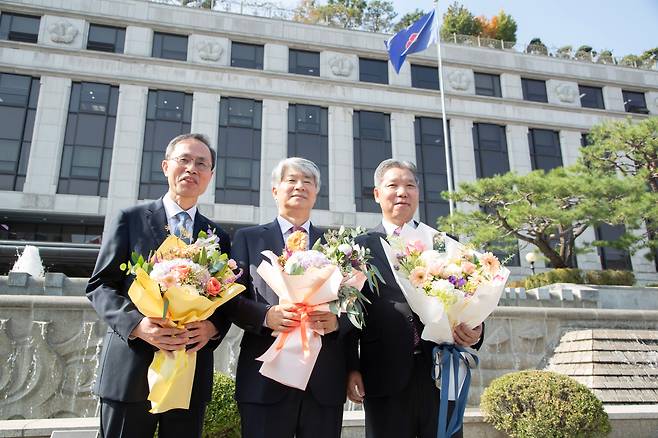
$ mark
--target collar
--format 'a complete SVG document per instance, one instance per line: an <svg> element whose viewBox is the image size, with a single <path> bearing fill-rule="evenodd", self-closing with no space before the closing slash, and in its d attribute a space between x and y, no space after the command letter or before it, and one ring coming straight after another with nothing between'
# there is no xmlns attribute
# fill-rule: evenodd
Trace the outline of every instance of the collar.
<svg viewBox="0 0 658 438"><path fill-rule="evenodd" d="M394 232L398 227L398 226L384 219L382 219L382 224L385 230L387 235L392 235ZM416 222L412 219L411 221L407 222L407 226L408 225L415 229L417 225L416 226Z"/></svg>
<svg viewBox="0 0 658 438"><path fill-rule="evenodd" d="M279 215L278 217L277 215L277 221L281 230L282 234L286 234L294 225L286 219ZM300 226L305 229L308 235L309 234L310 236L310 219L304 223Z"/></svg>
<svg viewBox="0 0 658 438"><path fill-rule="evenodd" d="M168 192L162 199L167 217L167 220L169 220L175 216L175 215L184 210L174 201L170 198ZM190 217L194 223L195 216L197 211L197 206L196 204L186 211L190 216Z"/></svg>

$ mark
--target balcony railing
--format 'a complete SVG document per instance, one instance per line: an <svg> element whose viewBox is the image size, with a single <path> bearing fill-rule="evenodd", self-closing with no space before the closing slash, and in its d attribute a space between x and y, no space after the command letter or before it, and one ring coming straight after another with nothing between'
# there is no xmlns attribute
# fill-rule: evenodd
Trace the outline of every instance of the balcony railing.
<svg viewBox="0 0 658 438"><path fill-rule="evenodd" d="M524 44L476 36L453 34L446 38L442 38L443 42L469 46L510 51L537 56L546 56L561 59L567 59L590 63L614 65L645 69L658 70L658 60L653 55L650 59L643 60L636 57L615 57L606 50L600 53L585 51L576 51L567 47L548 47L542 44ZM185 0L146 0L152 2L180 7L201 8L210 10L277 19L295 21L295 10L283 8L279 3L265 1L225 0L199 0L191 1L184 5Z"/></svg>

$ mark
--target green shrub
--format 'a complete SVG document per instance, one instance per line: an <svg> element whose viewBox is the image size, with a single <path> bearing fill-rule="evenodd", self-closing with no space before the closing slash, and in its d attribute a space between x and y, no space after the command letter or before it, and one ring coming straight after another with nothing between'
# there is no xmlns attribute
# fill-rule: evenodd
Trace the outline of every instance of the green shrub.
<svg viewBox="0 0 658 438"><path fill-rule="evenodd" d="M507 282L506 287L512 288L521 287L525 288L525 279L520 279L522 280L517 280L509 281Z"/></svg>
<svg viewBox="0 0 658 438"><path fill-rule="evenodd" d="M583 284L582 270L574 268L561 268L559 269L555 269L531 276L527 277L525 280L525 288L530 289L553 283L572 283Z"/></svg>
<svg viewBox="0 0 658 438"><path fill-rule="evenodd" d="M635 283L635 277L632 271L616 270L602 270L598 271L589 271L585 272L585 281L587 284L606 285L625 285L630 286Z"/></svg>
<svg viewBox="0 0 658 438"><path fill-rule="evenodd" d="M492 381L489 387L483 393L480 406L486 421L492 424L496 429L505 433L514 438L593 438L606 436L611 430L607 415L601 403L588 388L569 377L548 371L528 370L505 375Z"/></svg>
<svg viewBox="0 0 658 438"><path fill-rule="evenodd" d="M235 383L232 378L220 373L215 373L213 382L212 399L208 405L206 410L204 422L203 438L240 438L241 432L240 421L240 417L236 403L234 399Z"/></svg>

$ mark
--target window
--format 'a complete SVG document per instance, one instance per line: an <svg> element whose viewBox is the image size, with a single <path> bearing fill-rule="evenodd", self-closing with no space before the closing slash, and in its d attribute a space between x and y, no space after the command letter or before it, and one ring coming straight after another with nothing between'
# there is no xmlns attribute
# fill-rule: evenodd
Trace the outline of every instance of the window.
<svg viewBox="0 0 658 438"><path fill-rule="evenodd" d="M304 51L301 50L289 49L289 73L302 74L302 75L319 76L320 74L320 54L316 52Z"/></svg>
<svg viewBox="0 0 658 438"><path fill-rule="evenodd" d="M476 174L477 178L487 178L506 173L510 171L508 152L507 148L505 127L497 125L484 123L475 123L473 127L473 135L476 170Z"/></svg>
<svg viewBox="0 0 658 438"><path fill-rule="evenodd" d="M420 185L419 190L419 208L420 220L434 227L438 216L449 216L449 201L441 196L441 192L448 189L447 169L445 155L445 146L442 123L441 119L425 117L417 117L414 123L417 168Z"/></svg>
<svg viewBox="0 0 658 438"><path fill-rule="evenodd" d="M161 163L164 158L166 146L172 138L181 134L190 132L190 128L192 108L192 95L181 92L150 90L148 96L147 111L144 138L139 193L139 199L157 199L167 192L168 188L167 180L162 171Z"/></svg>
<svg viewBox="0 0 658 438"><path fill-rule="evenodd" d="M117 53L124 53L125 29L114 27L95 24L91 23L89 29L87 47L88 50L92 50Z"/></svg>
<svg viewBox="0 0 658 438"><path fill-rule="evenodd" d="M647 114L650 112L646 106L645 94L642 92L637 92L622 90L623 99L624 103L625 111L630 113Z"/></svg>
<svg viewBox="0 0 658 438"><path fill-rule="evenodd" d="M411 64L411 71L412 87L417 88L421 88L435 90L439 90L440 87L438 75L438 69L434 67Z"/></svg>
<svg viewBox="0 0 658 438"><path fill-rule="evenodd" d="M505 126L483 123L475 123L473 127L473 138L476 173L477 178L487 178L506 173L510 170L508 153L506 141L506 135ZM518 252L518 247L509 251L494 250L492 251L501 261L507 259L511 255L506 264L509 266L520 266L520 260Z"/></svg>
<svg viewBox="0 0 658 438"><path fill-rule="evenodd" d="M585 147L590 145L591 143L590 136L589 138L589 133L581 133L581 147Z"/></svg>
<svg viewBox="0 0 658 438"><path fill-rule="evenodd" d="M72 88L57 193L99 196L107 197L110 171L119 88L115 86L93 83L73 83Z"/></svg>
<svg viewBox="0 0 658 438"><path fill-rule="evenodd" d="M186 61L187 59L188 36L170 34L155 32L153 39L153 45L152 56L158 58Z"/></svg>
<svg viewBox="0 0 658 438"><path fill-rule="evenodd" d="M604 109L605 107L603 97L602 88L598 87L587 86L579 85L580 102L582 107L591 108Z"/></svg>
<svg viewBox="0 0 658 438"><path fill-rule="evenodd" d="M532 79L522 78L522 84L523 96L524 100L539 102L548 102L546 87L546 84L544 80L536 80Z"/></svg>
<svg viewBox="0 0 658 438"><path fill-rule="evenodd" d="M475 92L477 95L497 97L502 97L501 91L500 80L500 76L495 74L480 73L476 72L474 73L475 87Z"/></svg>
<svg viewBox="0 0 658 438"><path fill-rule="evenodd" d="M40 17L3 12L0 16L0 39L32 43L37 43L39 31Z"/></svg>
<svg viewBox="0 0 658 438"><path fill-rule="evenodd" d="M544 129L530 129L528 134L529 138L530 153L533 170L541 169L548 171L552 169L563 165L558 132Z"/></svg>
<svg viewBox="0 0 658 438"><path fill-rule="evenodd" d="M328 131L328 109L322 107L296 104L298 105L289 105L288 116L288 157L296 156L305 158L314 162L321 171L321 185L315 205L316 209L329 210Z"/></svg>
<svg viewBox="0 0 658 438"><path fill-rule="evenodd" d="M359 81L384 84L388 84L388 61L359 58Z"/></svg>
<svg viewBox="0 0 658 438"><path fill-rule="evenodd" d="M232 42L231 49L231 66L263 70L263 57L264 49L262 45L258 45L242 43Z"/></svg>
<svg viewBox="0 0 658 438"><path fill-rule="evenodd" d="M259 206L260 180L261 130L262 102L249 99L227 97L220 99L218 159L215 198L215 202L220 203L251 205Z"/></svg>
<svg viewBox="0 0 658 438"><path fill-rule="evenodd" d="M26 76L0 73L0 190L22 191L25 179L30 150L40 84L39 79Z"/></svg>
<svg viewBox="0 0 658 438"><path fill-rule="evenodd" d="M598 250L601 262L602 268L605 269L632 270L632 266L630 256L627 251L611 247L599 247ZM614 241L619 239L626 231L624 225L614 225L602 224L596 228L596 236L597 240L601 240Z"/></svg>
<svg viewBox="0 0 658 438"><path fill-rule="evenodd" d="M392 157L392 152L390 126L390 115L381 113L365 111L355 111L353 117L354 166L355 200L357 212L372 212L379 213L380 209L374 198L373 192L374 186L374 171L381 161Z"/></svg>

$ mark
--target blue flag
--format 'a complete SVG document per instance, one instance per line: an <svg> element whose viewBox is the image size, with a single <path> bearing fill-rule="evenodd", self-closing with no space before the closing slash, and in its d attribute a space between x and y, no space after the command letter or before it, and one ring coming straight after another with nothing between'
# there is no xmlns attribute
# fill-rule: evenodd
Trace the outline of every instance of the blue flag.
<svg viewBox="0 0 658 438"><path fill-rule="evenodd" d="M385 42L389 55L390 60L397 73L398 73L407 55L425 50L433 43L437 42L438 26L438 21L435 17L435 9L418 20L403 30L394 35Z"/></svg>

